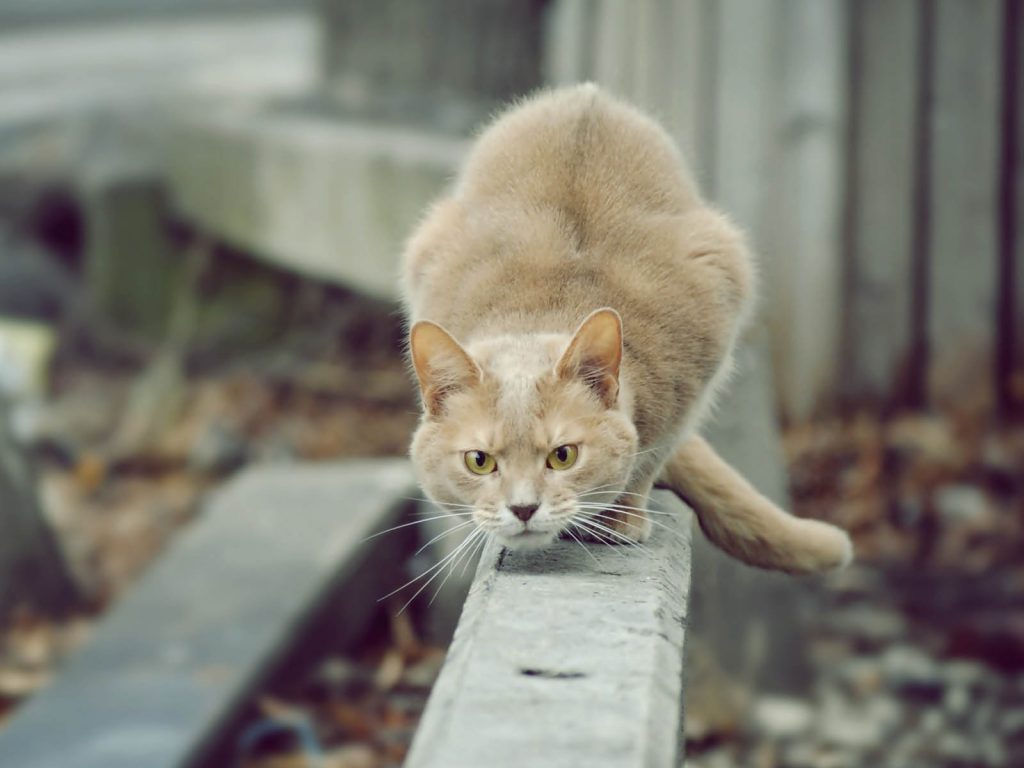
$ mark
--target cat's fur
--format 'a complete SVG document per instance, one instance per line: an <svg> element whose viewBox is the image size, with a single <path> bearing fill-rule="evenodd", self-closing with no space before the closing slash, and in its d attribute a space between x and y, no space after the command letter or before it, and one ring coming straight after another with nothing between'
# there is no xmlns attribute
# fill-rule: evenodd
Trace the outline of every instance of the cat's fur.
<svg viewBox="0 0 1024 768"><path fill-rule="evenodd" d="M542 93L506 111L478 137L450 196L437 202L406 245L403 281L409 322L411 358L423 393L424 413L410 452L424 490L438 502L471 505L475 522L510 546L544 545L566 529L613 541L644 541L651 525L641 510L655 480L668 485L692 505L707 536L728 553L754 565L799 573L839 567L850 560L851 546L845 532L823 523L791 517L762 496L718 457L695 431L728 372L735 340L751 309L755 278L744 240L726 218L705 204L672 141L656 123L591 84ZM562 472L546 467L545 456L562 443L580 446L576 466ZM468 471L463 454L478 449L494 455L499 470L483 477ZM540 505L525 523L513 514L510 506Z"/></svg>

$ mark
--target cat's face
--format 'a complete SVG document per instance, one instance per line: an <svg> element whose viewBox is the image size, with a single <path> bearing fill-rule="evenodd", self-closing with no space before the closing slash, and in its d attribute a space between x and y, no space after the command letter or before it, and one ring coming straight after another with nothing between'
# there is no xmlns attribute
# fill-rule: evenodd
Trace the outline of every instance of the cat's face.
<svg viewBox="0 0 1024 768"><path fill-rule="evenodd" d="M621 354L621 325L615 312L605 309L590 316L567 345L564 336L534 336L491 340L469 353L437 325L422 322L413 328L411 352L423 393L425 414L412 443L411 456L423 489L436 501L455 512L470 512L476 524L508 546L519 548L543 546L554 540L587 506L614 500L624 489L637 455L637 432L629 417L619 408L618 371Z"/></svg>

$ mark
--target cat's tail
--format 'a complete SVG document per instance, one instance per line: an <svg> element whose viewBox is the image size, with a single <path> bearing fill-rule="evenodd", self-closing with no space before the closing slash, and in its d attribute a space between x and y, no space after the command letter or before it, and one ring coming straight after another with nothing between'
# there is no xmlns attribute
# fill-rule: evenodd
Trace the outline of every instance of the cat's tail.
<svg viewBox="0 0 1024 768"><path fill-rule="evenodd" d="M757 491L716 453L702 437L692 436L678 447L663 469L659 484L668 487L692 507L707 538L724 552L752 566L798 574L825 571L843 567L852 559L853 551L850 539L844 530L823 522L795 517L782 510Z"/></svg>

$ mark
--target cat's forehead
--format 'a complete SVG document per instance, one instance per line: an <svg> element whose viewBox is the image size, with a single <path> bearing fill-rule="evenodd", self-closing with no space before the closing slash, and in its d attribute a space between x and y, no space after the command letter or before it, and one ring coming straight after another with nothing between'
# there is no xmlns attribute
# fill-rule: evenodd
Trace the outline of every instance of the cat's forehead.
<svg viewBox="0 0 1024 768"><path fill-rule="evenodd" d="M512 378L519 374L524 374L536 379L553 370L558 358L568 343L569 337L564 334L528 334L526 335L506 335L488 338L469 346L469 351L472 356L495 380L502 381Z"/></svg>
<svg viewBox="0 0 1024 768"><path fill-rule="evenodd" d="M484 371L483 381L471 390L452 398L449 425L459 442L509 454L550 450L552 443L566 436L578 410L568 387L556 380L554 367L565 341L557 338L551 346L534 344L519 350L528 352L517 357L505 346L473 350L473 356Z"/></svg>

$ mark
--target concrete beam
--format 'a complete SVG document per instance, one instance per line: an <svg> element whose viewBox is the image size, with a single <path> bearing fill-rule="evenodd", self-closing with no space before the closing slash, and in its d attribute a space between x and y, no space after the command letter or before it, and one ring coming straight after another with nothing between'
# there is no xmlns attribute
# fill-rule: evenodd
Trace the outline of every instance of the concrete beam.
<svg viewBox="0 0 1024 768"><path fill-rule="evenodd" d="M493 544L484 552L443 670L431 696L408 759L407 768L521 768L652 766L678 766L682 759L682 725L683 653L690 574L690 512L673 497L660 491L655 494L655 507L669 514L659 515L653 538L644 548L562 542L542 552L509 552Z"/></svg>
<svg viewBox="0 0 1024 768"><path fill-rule="evenodd" d="M320 279L331 280L388 300L396 295L398 262L403 242L427 206L451 179L467 146L466 140L410 129L339 120L308 114L239 109L179 118L170 131L167 148L167 171L173 202L184 217L217 236L282 267Z"/></svg>
<svg viewBox="0 0 1024 768"><path fill-rule="evenodd" d="M412 480L406 461L375 461L252 469L218 493L201 518L175 540L170 549L101 624L88 645L68 662L53 685L27 704L0 734L0 765L24 768L179 768L196 765L228 765L231 759L222 744L251 695L300 654L309 654L313 642L353 643L377 606L367 595L386 594L400 577L397 537L382 536L367 545L366 537L393 524L403 511L402 497Z"/></svg>

